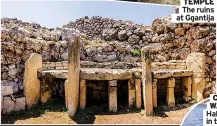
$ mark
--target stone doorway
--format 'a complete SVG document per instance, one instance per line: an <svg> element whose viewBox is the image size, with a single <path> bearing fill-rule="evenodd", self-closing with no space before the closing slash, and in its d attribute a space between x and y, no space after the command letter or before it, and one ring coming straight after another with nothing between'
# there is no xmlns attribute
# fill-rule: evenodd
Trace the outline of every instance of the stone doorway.
<svg viewBox="0 0 217 126"><path fill-rule="evenodd" d="M118 80L117 83L117 101L118 107L123 106L127 106L128 104L128 98L129 94L128 87L128 80Z"/></svg>
<svg viewBox="0 0 217 126"><path fill-rule="evenodd" d="M87 97L86 95L87 100L86 103L87 107L92 106L97 106L104 105L108 106L108 81L104 81L100 80L102 81L94 80L87 80L86 84L87 90L87 95L86 93Z"/></svg>
<svg viewBox="0 0 217 126"><path fill-rule="evenodd" d="M158 79L157 84L157 104L160 105L165 105L167 104L166 100L167 94L167 79ZM177 104L184 103L185 101L183 97L184 95L184 90L183 86L182 79L180 76L179 78L175 78L175 85L174 89L175 103Z"/></svg>

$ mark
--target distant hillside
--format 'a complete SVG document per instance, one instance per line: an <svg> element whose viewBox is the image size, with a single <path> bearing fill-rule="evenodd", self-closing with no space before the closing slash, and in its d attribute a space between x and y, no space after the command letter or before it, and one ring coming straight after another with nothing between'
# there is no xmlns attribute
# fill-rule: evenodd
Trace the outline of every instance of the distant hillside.
<svg viewBox="0 0 217 126"><path fill-rule="evenodd" d="M178 5L180 4L180 0L122 0L120 1L125 1L138 2L151 3L164 4Z"/></svg>

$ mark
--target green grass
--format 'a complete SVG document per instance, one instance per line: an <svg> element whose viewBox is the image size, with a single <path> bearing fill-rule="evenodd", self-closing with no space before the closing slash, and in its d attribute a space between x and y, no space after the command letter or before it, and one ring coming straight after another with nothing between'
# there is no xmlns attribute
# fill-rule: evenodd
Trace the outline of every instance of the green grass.
<svg viewBox="0 0 217 126"><path fill-rule="evenodd" d="M135 49L132 51L132 55L135 56L140 56L141 54L141 53L140 49Z"/></svg>

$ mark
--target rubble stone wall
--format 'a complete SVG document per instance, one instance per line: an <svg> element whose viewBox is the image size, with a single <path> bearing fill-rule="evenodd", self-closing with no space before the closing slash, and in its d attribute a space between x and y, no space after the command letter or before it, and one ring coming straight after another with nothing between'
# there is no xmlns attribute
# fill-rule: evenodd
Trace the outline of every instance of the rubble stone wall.
<svg viewBox="0 0 217 126"><path fill-rule="evenodd" d="M68 56L67 43L66 39L69 34L64 34L65 30L76 29L83 34L81 41L81 60L86 61L103 63L105 62L128 62L132 64L136 64L140 62L140 49L145 46L152 46L152 53L153 51L152 60L155 62L164 62L170 60L185 60L188 54L192 52L201 52L206 54L206 93L209 94L212 90L215 83L216 73L216 24L174 24L170 22L170 17L164 18L159 18L153 21L152 26L146 26L135 24L129 21L124 21L105 18L95 16L90 18L86 17L78 19L74 22L70 22L62 27L62 28L50 29L43 27L36 23L28 23L16 19L2 18L1 23L1 41L2 47L1 54L1 77L2 95L4 96L3 101L7 101L7 104L2 104L4 108L8 108L7 105L12 103L22 103L15 100L18 98L23 98L23 80L24 66L25 62L32 53L37 53L42 55L43 62L54 62L67 61ZM14 110L16 105L8 109ZM88 62L85 66L91 66ZM117 67L119 63L112 65ZM120 64L118 68L122 68Z"/></svg>
<svg viewBox="0 0 217 126"><path fill-rule="evenodd" d="M40 24L23 22L20 20L15 19L3 18L1 21L2 24L1 27L1 79L2 104L3 113L7 113L13 111L25 110L25 99L23 89L24 88L23 81L25 66L25 61L29 58L32 53L37 53L41 55L43 62L50 61L54 61L52 62L66 60L68 55L67 50L67 36L65 34L67 30L60 30L48 29L40 26ZM15 107L20 106L20 109Z"/></svg>

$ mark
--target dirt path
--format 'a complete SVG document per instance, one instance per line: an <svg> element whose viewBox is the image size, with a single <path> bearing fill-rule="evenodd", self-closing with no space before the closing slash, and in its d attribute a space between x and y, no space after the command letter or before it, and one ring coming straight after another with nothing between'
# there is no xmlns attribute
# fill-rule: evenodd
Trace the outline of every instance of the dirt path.
<svg viewBox="0 0 217 126"><path fill-rule="evenodd" d="M179 124L181 123L183 118L186 114L190 108L190 107L179 110L163 112L161 112L160 116L156 116L150 117L145 116L141 110L134 110L123 107L119 108L119 109L118 113L114 114L115 113L109 113L107 109L107 106L97 106L89 107L85 110L78 110L77 115L72 119L69 117L63 105L50 102L48 105L40 105L40 106L26 112L20 113L13 113L9 115L4 115L2 118L2 123L24 124L79 124L113 124ZM55 104L55 107L51 107L54 105ZM48 109L51 108L53 109Z"/></svg>

